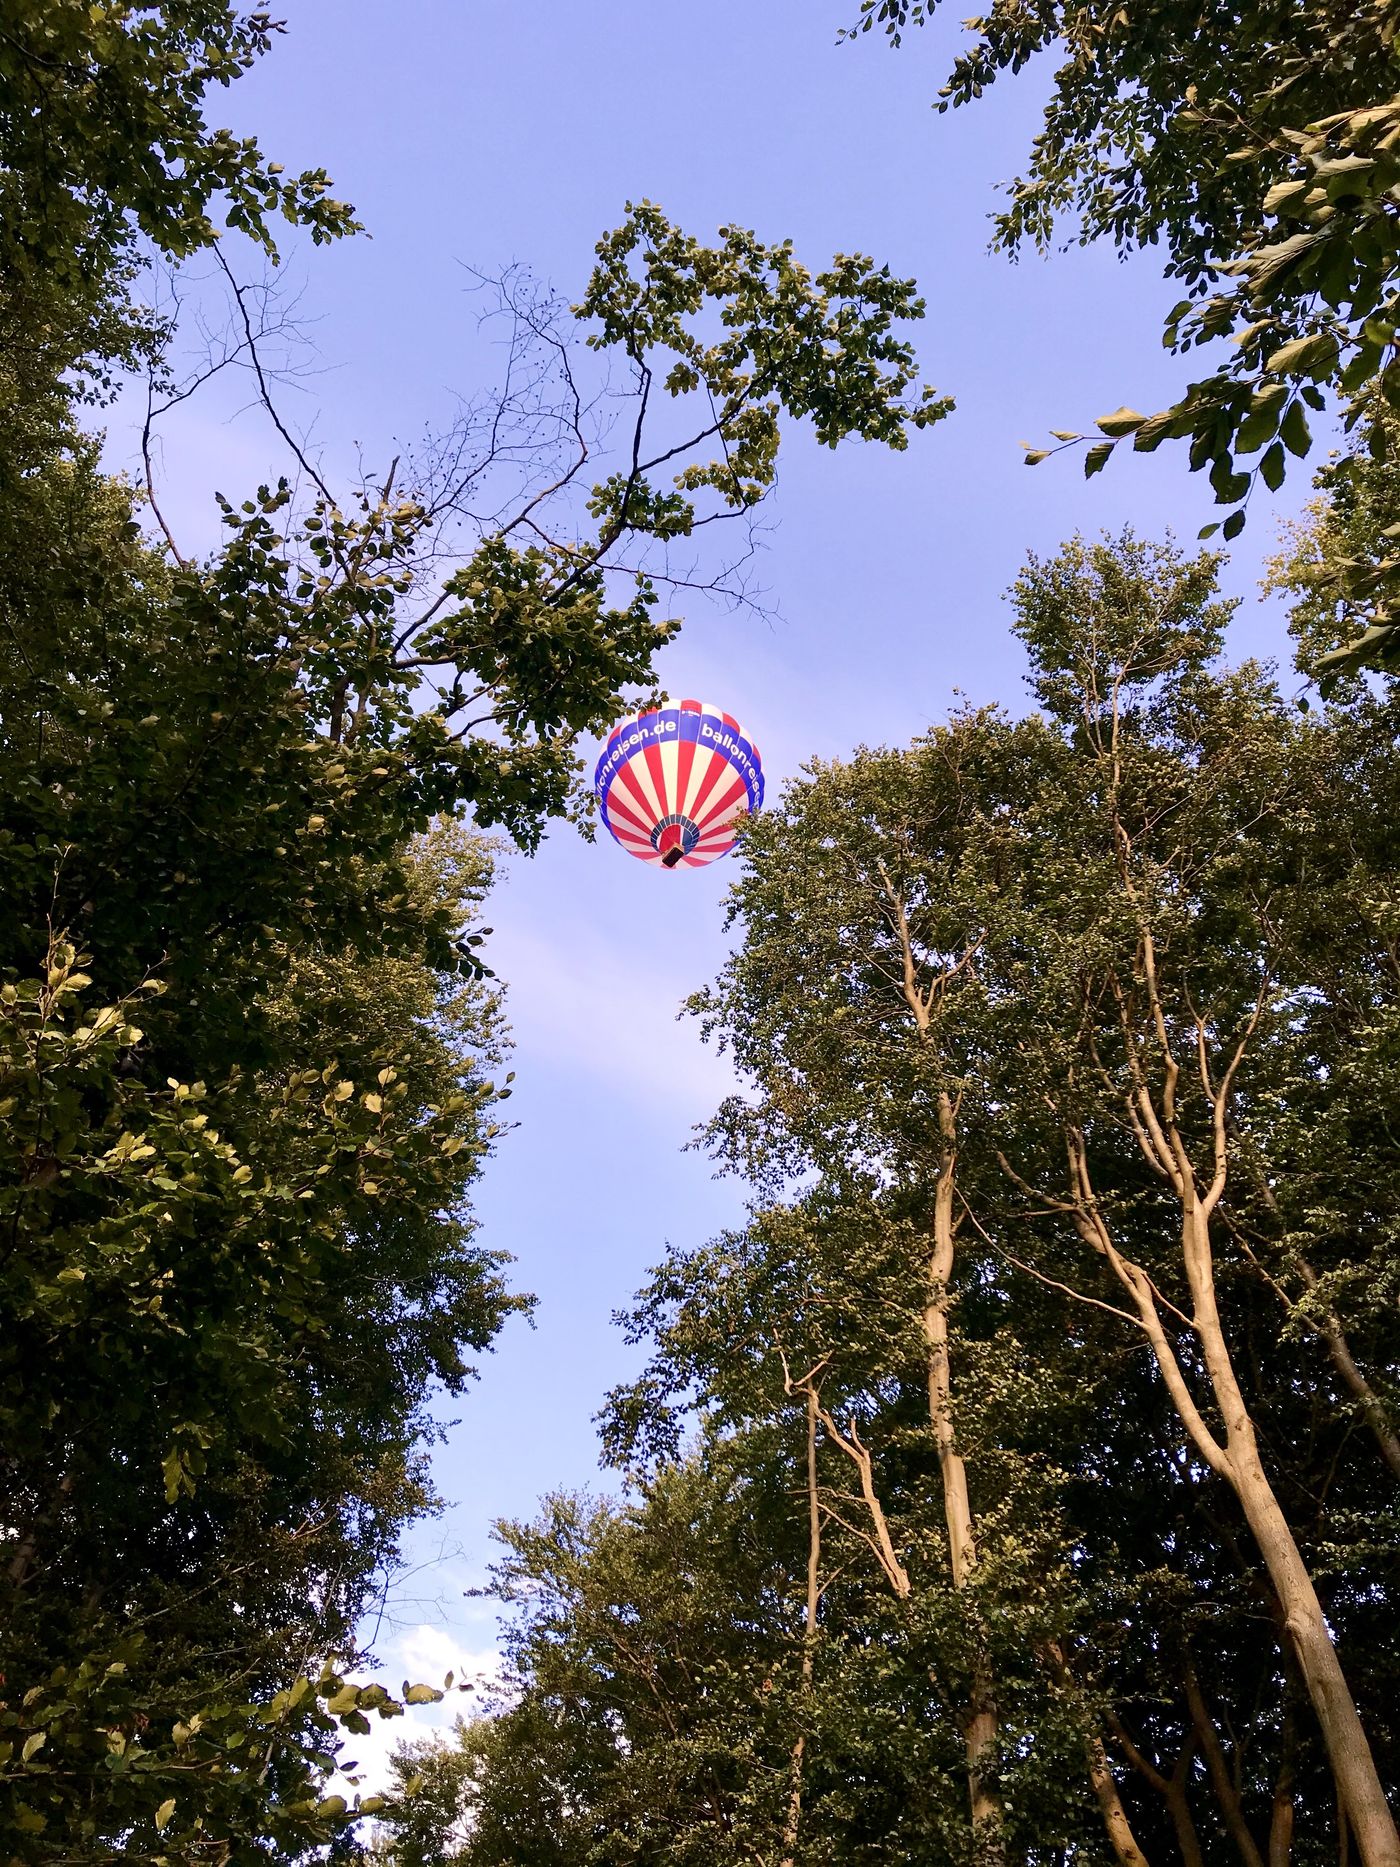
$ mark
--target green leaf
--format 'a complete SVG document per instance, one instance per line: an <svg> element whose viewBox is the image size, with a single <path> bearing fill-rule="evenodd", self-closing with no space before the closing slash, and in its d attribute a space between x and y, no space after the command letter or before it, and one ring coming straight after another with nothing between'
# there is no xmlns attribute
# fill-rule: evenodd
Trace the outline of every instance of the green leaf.
<svg viewBox="0 0 1400 1867"><path fill-rule="evenodd" d="M1276 184L1268 190L1263 199L1263 211L1268 214L1280 215L1302 201L1313 185L1310 178L1286 181Z"/></svg>
<svg viewBox="0 0 1400 1867"><path fill-rule="evenodd" d="M162 1463L166 1499L167 1503L174 1503L179 1497L186 1481L184 1468L178 1449L172 1447L163 1458Z"/></svg>
<svg viewBox="0 0 1400 1867"><path fill-rule="evenodd" d="M1103 469L1114 450L1114 443L1110 441L1095 443L1087 450L1084 462L1084 472L1087 479Z"/></svg>
<svg viewBox="0 0 1400 1867"><path fill-rule="evenodd" d="M21 1756L23 1762L28 1763L47 1742L47 1733L43 1731L36 1731L26 1738L22 1747Z"/></svg>
<svg viewBox="0 0 1400 1867"><path fill-rule="evenodd" d="M1337 356L1337 341L1330 333L1316 333L1293 340L1277 349L1265 362L1264 367L1271 374L1297 375L1322 373Z"/></svg>
<svg viewBox="0 0 1400 1867"><path fill-rule="evenodd" d="M1227 541L1233 540L1244 530L1246 521L1246 512L1241 508L1231 513L1225 520L1222 527L1222 536Z"/></svg>
<svg viewBox="0 0 1400 1867"><path fill-rule="evenodd" d="M1116 438L1132 433L1142 426L1147 417L1125 406L1097 420L1095 424L1101 433Z"/></svg>
<svg viewBox="0 0 1400 1867"><path fill-rule="evenodd" d="M1153 452L1167 436L1175 419L1172 410L1166 410L1147 418L1136 432L1133 441L1134 452Z"/></svg>
<svg viewBox="0 0 1400 1867"><path fill-rule="evenodd" d="M1343 668L1350 666L1373 665L1381 658L1388 658L1392 642L1400 636L1400 624L1376 624L1369 627L1353 641L1318 658L1317 667L1321 669L1330 667Z"/></svg>
<svg viewBox="0 0 1400 1867"><path fill-rule="evenodd" d="M406 1704L413 1705L440 1702L444 1696L443 1692L424 1684L416 1684L410 1685L405 1682L401 1696Z"/></svg>
<svg viewBox="0 0 1400 1867"><path fill-rule="evenodd" d="M1317 181L1349 183L1375 169L1376 163L1374 158L1354 153L1313 162Z"/></svg>
<svg viewBox="0 0 1400 1867"><path fill-rule="evenodd" d="M1235 471L1228 457L1223 457L1215 462L1209 475L1210 483L1216 495L1216 502L1222 504L1233 504L1247 496L1250 485L1250 475L1246 472Z"/></svg>
<svg viewBox="0 0 1400 1867"><path fill-rule="evenodd" d="M175 1798L171 1797L161 1803L155 1813L154 1820L157 1830L163 1831L169 1823L174 1813L176 1805Z"/></svg>
<svg viewBox="0 0 1400 1867"><path fill-rule="evenodd" d="M1291 403L1284 416L1280 428L1280 437L1287 450L1299 458L1307 454L1311 444L1311 437L1302 401L1295 400Z"/></svg>
<svg viewBox="0 0 1400 1867"><path fill-rule="evenodd" d="M1248 454L1263 446L1272 439L1279 425L1278 407L1274 406L1253 411L1245 417L1234 436L1234 450L1240 454Z"/></svg>
<svg viewBox="0 0 1400 1867"><path fill-rule="evenodd" d="M1261 458L1259 471L1266 485L1273 491L1277 491L1283 483L1286 475L1286 463L1284 447L1281 441L1275 441Z"/></svg>

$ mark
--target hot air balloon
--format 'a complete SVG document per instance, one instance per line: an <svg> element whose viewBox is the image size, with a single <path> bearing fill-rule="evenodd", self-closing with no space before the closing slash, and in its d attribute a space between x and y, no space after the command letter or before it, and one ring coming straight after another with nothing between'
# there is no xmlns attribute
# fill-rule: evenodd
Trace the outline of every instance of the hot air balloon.
<svg viewBox="0 0 1400 1867"><path fill-rule="evenodd" d="M670 869L701 866L726 853L733 845L740 822L763 804L764 782L759 754L733 717L706 703L687 698L675 705L636 714L614 728L595 769L595 787L603 820L616 841L636 858Z"/></svg>

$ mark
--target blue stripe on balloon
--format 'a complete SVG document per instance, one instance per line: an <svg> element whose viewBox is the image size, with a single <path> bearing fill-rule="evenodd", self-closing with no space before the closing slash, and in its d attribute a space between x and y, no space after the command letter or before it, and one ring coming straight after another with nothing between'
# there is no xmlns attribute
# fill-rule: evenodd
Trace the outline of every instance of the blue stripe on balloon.
<svg viewBox="0 0 1400 1867"><path fill-rule="evenodd" d="M742 779L750 812L761 809L765 788L761 761L750 740L726 726L718 714L691 708L674 707L651 710L622 722L601 753L595 771L595 785L604 821L616 841L622 841L610 820L608 805L612 784L623 765L644 754L648 746L676 742L695 744L718 756Z"/></svg>

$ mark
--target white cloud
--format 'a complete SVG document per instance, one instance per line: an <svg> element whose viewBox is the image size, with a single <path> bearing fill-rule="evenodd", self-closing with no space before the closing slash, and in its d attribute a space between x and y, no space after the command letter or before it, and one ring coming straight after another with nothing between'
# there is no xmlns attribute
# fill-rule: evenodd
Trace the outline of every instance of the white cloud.
<svg viewBox="0 0 1400 1867"><path fill-rule="evenodd" d="M510 985L508 1008L514 1026L522 1077L531 1077L540 1061L595 1076L612 1097L621 1092L693 1121L703 1119L737 1084L729 1062L703 1043L695 1021L677 1016L683 999L697 985L697 972L667 971L640 961L575 928L566 942L549 940L522 928L503 930L490 955ZM626 860L611 848L600 853Z"/></svg>
<svg viewBox="0 0 1400 1867"><path fill-rule="evenodd" d="M448 1629L423 1622L400 1636L391 1649L393 1664L390 1670L402 1673L409 1683L421 1683L440 1688L449 1673L453 1675L455 1688L468 1684L475 1690L486 1688L495 1682L500 1670L500 1655L494 1648L471 1648L466 1646ZM440 1706L423 1709L443 1710Z"/></svg>

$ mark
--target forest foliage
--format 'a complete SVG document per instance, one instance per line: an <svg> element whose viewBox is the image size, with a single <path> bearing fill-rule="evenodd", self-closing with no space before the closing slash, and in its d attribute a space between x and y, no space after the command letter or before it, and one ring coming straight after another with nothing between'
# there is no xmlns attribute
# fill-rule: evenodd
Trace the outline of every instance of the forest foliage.
<svg viewBox="0 0 1400 1867"><path fill-rule="evenodd" d="M1207 368L1165 409L1144 415L1126 404L1097 420L1093 434L1060 430L1025 455L1029 464L1081 448L1086 475L1100 472L1121 446L1151 452L1168 440L1188 442L1190 470L1205 473L1226 517L1207 529L1229 541L1242 532L1256 487L1277 491L1297 458L1308 455L1320 420L1339 413L1355 444L1339 471L1364 472L1363 461L1388 459L1392 429L1374 413L1400 407L1400 218L1400 20L1387 0L1248 0L1241 7L1152 0L1144 6L995 2L967 24L972 42L959 51L938 94L940 110L974 106L994 84L1044 61L1054 61L1039 132L995 222L995 243L1010 255L1048 248L1056 238L1162 250L1167 274L1186 290L1167 315L1161 342L1183 358L1204 349ZM1348 625L1326 669L1393 664L1399 651L1400 556L1392 536L1372 555L1335 554L1329 585ZM931 0L861 0L852 34L882 32L897 48L939 13Z"/></svg>
<svg viewBox="0 0 1400 1867"><path fill-rule="evenodd" d="M1224 663L1217 561L1125 536L1028 562L1011 595L1040 707L1026 719L972 706L910 747L814 766L750 830L732 897L736 956L693 1008L750 1085L710 1126L715 1157L761 1191L743 1231L671 1253L640 1296L628 1327L652 1352L645 1375L610 1398L603 1439L628 1488L616 1505L555 1498L537 1522L503 1528L515 1696L493 1721L463 1728L458 1754L406 1756L404 1774L451 1768L460 1844L434 1852L407 1819L393 1857L407 1863L598 1860L1296 1862L1393 1859L1397 1429L1394 1145L1385 1111L1397 1063L1394 696L1362 686L1320 715L1300 714L1264 668Z"/></svg>
<svg viewBox="0 0 1400 1867"><path fill-rule="evenodd" d="M749 512L772 482L783 423L804 418L826 444L857 434L896 447L947 405L918 386L903 323L922 311L911 285L859 256L811 273L790 250L732 228L707 247L643 203L604 241L572 327L538 296L518 307L532 363L526 391L503 390L491 428L527 459L529 492L453 556L443 538L466 490L501 461L471 428L447 434L413 480L405 464L338 493L280 423L238 254L276 255L277 221L324 241L357 229L318 171L291 180L251 141L208 126L207 99L267 51L279 27L214 0L145 7L38 0L8 11L1 36L0 677L8 784L0 851L0 1193L4 1497L0 1588L0 1828L16 1862L293 1859L344 1839L357 1813L328 1781L372 1724L439 1688L374 1680L356 1630L393 1578L403 1529L437 1507L427 1465L432 1396L459 1392L520 1297L474 1234L470 1197L505 1097L501 996L479 955L491 825L525 848L580 800L576 739L609 723L671 635L644 553L710 517ZM156 496L104 471L82 413L134 367L168 386L172 336L151 283L158 269L203 250L227 272L236 340L298 476L224 507L225 544L203 560L179 550ZM574 367L584 341L618 358L632 465L602 477ZM657 434L657 403L696 421L688 442ZM551 444L560 462L551 501L538 487Z"/></svg>
<svg viewBox="0 0 1400 1867"><path fill-rule="evenodd" d="M915 744L810 766L747 834L730 904L734 956L691 1009L745 1079L707 1129L715 1162L754 1191L743 1228L669 1253L623 1320L646 1371L610 1395L600 1423L617 1497L557 1496L500 1535L508 1682L491 1714L400 1753L388 1793L357 1793L356 1742L439 1686L378 1680L362 1628L393 1583L405 1532L434 1511L432 1401L462 1392L522 1295L471 1211L510 1093L503 991L482 958L496 837L530 851L552 819L587 816L578 746L650 690L675 629L669 547L764 500L788 429L902 449L952 405L922 382L908 327L924 314L915 284L858 253L816 268L734 223L702 241L644 200L628 208L571 308L513 274L499 285L512 332L501 393L406 457L342 486L281 420L249 262L360 231L321 170L295 176L207 113L282 29L218 0L13 0L0 27L0 1081L0 1853L20 1866L379 1859L410 1867L617 1863L1155 1863L1399 1867L1396 1598L1400 1421L1394 1091L1400 1079L1399 759L1391 675L1395 510L1395 30L1389 8L993 8L950 78L949 103L1060 47L1045 131L998 227L1003 245L1045 242L1066 216L1084 237L1159 244L1189 293L1167 330L1177 349L1233 333L1235 355L1158 416L1105 416L1085 460L1186 438L1238 532L1255 474L1269 490L1312 444L1308 416L1341 399L1352 435L1273 570L1321 704L1304 712L1270 669L1228 663L1219 557L1124 533L1025 562L1010 602L1032 669L1032 712L966 706ZM185 395L162 272L203 253L226 282L232 346L288 456L288 478L222 505L223 544L196 557L165 522L146 429L144 486L104 470L94 421L121 383L144 375L153 409ZM858 24L900 36L927 8L870 0ZM591 365L607 368L606 444Z"/></svg>

